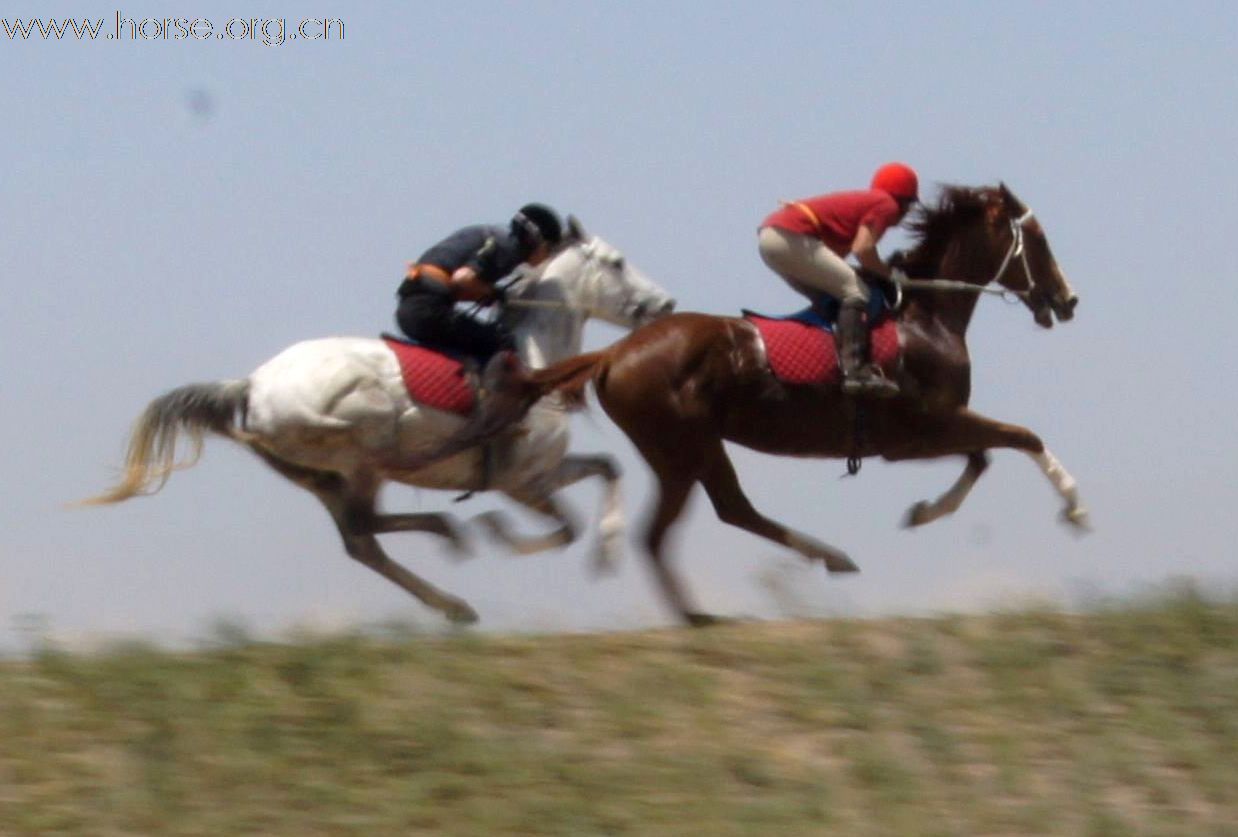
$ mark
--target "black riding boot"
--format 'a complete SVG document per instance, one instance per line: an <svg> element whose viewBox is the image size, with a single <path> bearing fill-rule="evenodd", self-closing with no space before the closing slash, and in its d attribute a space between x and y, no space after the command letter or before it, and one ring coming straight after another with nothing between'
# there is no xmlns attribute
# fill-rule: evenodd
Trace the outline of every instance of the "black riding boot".
<svg viewBox="0 0 1238 837"><path fill-rule="evenodd" d="M899 392L898 385L884 376L875 365L867 362L867 355L869 343L869 330L865 321L865 303L860 300L843 302L838 315L836 335L841 366L844 380L842 386L844 392L849 395L868 396L882 398L895 397Z"/></svg>

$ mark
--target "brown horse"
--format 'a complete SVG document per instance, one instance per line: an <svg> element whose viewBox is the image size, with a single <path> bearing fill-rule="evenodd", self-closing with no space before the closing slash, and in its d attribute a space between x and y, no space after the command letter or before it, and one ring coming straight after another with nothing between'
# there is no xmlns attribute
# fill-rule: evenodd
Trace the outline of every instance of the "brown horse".
<svg viewBox="0 0 1238 837"><path fill-rule="evenodd" d="M964 337L982 288L993 282L1019 296L1043 328L1072 317L1077 300L1056 263L1041 227L1030 212L1003 184L995 188L946 187L936 208L922 207L911 223L916 246L894 259L910 277L898 326L903 353L898 379L902 394L895 399L856 401L836 386L784 385L770 374L762 340L754 326L744 319L688 313L674 315L646 326L604 350L562 362L535 374L530 399L556 391L580 396L590 380L604 409L629 437L658 477L658 496L644 543L669 604L692 625L713 621L694 607L666 560L665 537L696 483L703 485L720 520L786 546L838 573L858 569L843 552L761 515L745 496L723 444L725 440L771 454L844 458L880 457L894 461L964 455L968 465L956 483L936 501L916 503L907 513L906 526L921 525L955 511L989 463L988 449L1013 448L1030 454L1065 501L1064 519L1083 529L1087 514L1079 502L1075 483L1032 430L987 418L968 409L971 364Z"/></svg>

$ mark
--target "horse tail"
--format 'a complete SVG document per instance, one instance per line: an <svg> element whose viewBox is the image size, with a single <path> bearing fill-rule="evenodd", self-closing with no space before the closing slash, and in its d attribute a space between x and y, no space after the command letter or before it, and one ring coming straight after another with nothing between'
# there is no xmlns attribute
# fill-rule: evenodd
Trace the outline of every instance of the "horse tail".
<svg viewBox="0 0 1238 837"><path fill-rule="evenodd" d="M569 409L582 409L585 403L585 389L589 382L594 379L608 356L608 352L600 351L579 355L531 374L530 378L537 388L538 398L554 393L560 394L564 397Z"/></svg>
<svg viewBox="0 0 1238 837"><path fill-rule="evenodd" d="M243 437L238 420L242 422L249 391L249 380L230 380L218 382L186 385L173 390L153 400L135 423L130 438L122 477L114 487L100 495L81 501L78 505L98 505L116 503L136 496L156 493L164 486L172 473L196 464L201 455L204 437L208 431L240 441ZM176 461L178 441L183 430L192 445L189 457L181 462Z"/></svg>
<svg viewBox="0 0 1238 837"><path fill-rule="evenodd" d="M558 392L565 393L568 409L580 408L584 402L584 388L608 353L602 351L577 356L554 365L518 376L511 374L511 364L492 364L483 376L483 388L488 392L479 402L473 413L459 429L436 447L424 452L416 459L406 463L407 470L415 470L487 442L522 420L534 404L545 396Z"/></svg>

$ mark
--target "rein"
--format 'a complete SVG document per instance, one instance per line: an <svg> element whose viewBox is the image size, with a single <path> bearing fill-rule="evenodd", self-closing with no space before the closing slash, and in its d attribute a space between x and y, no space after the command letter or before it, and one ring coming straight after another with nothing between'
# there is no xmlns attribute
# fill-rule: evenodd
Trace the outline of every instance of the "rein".
<svg viewBox="0 0 1238 837"><path fill-rule="evenodd" d="M570 303L551 300L515 299L507 299L501 304L506 307L518 307L574 311L593 314L600 310L590 306L577 305Z"/></svg>
<svg viewBox="0 0 1238 837"><path fill-rule="evenodd" d="M1009 219L1012 235L1012 242L994 276L982 285L978 285L958 280L940 278L912 279L897 272L891 279L900 289L919 289L968 292L998 296L1008 303L1015 303L1028 297L1034 289L1034 283L1027 260L1024 239L1024 226L1035 217L1033 212L1029 207L1023 215L1016 219ZM988 287L1000 280L1015 258L1018 258L1023 269L1026 288L1019 290Z"/></svg>

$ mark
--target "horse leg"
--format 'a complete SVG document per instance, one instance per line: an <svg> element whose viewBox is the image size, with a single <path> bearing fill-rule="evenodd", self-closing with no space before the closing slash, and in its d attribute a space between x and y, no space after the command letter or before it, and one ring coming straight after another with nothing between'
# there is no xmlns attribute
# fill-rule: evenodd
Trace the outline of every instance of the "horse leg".
<svg viewBox="0 0 1238 837"><path fill-rule="evenodd" d="M598 476L604 484L598 527L598 542L593 555L593 571L596 576L615 573L622 551L625 518L620 487L621 468L612 456L600 455L577 455L565 457L556 471L556 488L564 487L591 476Z"/></svg>
<svg viewBox="0 0 1238 837"><path fill-rule="evenodd" d="M521 536L513 533L507 516L498 511L491 511L480 514L474 520L486 528L492 537L504 544L519 555L528 555L567 545L575 541L577 534L576 524L567 511L548 494L539 491L513 490L503 492L514 501L531 510L558 523L558 528L544 535L534 536Z"/></svg>
<svg viewBox="0 0 1238 837"><path fill-rule="evenodd" d="M956 511L962 503L990 463L990 456L984 451L975 451L967 455L967 464L963 472L956 481L948 490L933 501L920 501L912 505L904 516L903 526L907 528L924 525Z"/></svg>
<svg viewBox="0 0 1238 837"><path fill-rule="evenodd" d="M374 512L367 517L358 519L355 524L367 534L380 534L396 532L425 532L445 538L456 555L467 556L470 552L469 545L455 516L443 513L422 513L382 514ZM334 491L343 479L339 474L306 468L279 457L255 445L250 448L271 467L291 481L317 495L321 490Z"/></svg>
<svg viewBox="0 0 1238 837"><path fill-rule="evenodd" d="M436 588L391 559L382 548L372 530L373 522L377 517L373 505L374 499L369 492L361 493L351 490L353 486L346 486L341 490L318 493L319 498L325 505L335 521L348 555L391 581L430 607L441 612L452 622L467 623L477 622L478 615L467 603Z"/></svg>
<svg viewBox="0 0 1238 837"><path fill-rule="evenodd" d="M702 612L692 605L684 587L667 563L664 550L666 534L680 516L697 478L691 471L654 466L658 482L659 495L645 538L645 545L656 577L669 604L690 625L696 627L706 626L719 621L716 617Z"/></svg>
<svg viewBox="0 0 1238 837"><path fill-rule="evenodd" d="M829 572L856 572L858 568L845 553L798 531L789 528L760 514L753 506L743 491L733 465L720 440L713 440L705 456L706 469L701 480L720 520L727 523L790 548L811 561L821 561Z"/></svg>
<svg viewBox="0 0 1238 837"><path fill-rule="evenodd" d="M397 532L426 532L443 538L447 541L452 554L459 558L466 558L472 555L472 549L463 531L452 515L441 513L409 513L387 514L376 513L367 518L358 519L357 524L368 534L381 534Z"/></svg>
<svg viewBox="0 0 1238 837"><path fill-rule="evenodd" d="M335 522L343 540L346 551L351 557L382 575L430 607L440 611L452 622L469 623L477 621L477 614L467 603L436 588L388 557L374 536L380 531L436 531L435 524L428 522L434 515L378 515L373 505L379 483L378 479L367 479L361 484L353 484L340 474L306 468L279 458L256 446L252 446L256 453L275 470L312 493L324 504ZM445 523L448 532L453 524Z"/></svg>
<svg viewBox="0 0 1238 837"><path fill-rule="evenodd" d="M1077 483L1046 446L1040 453L1031 454L1033 459L1066 503L1061 514L1064 522L1075 527L1080 533L1090 529L1088 510L1079 502Z"/></svg>
<svg viewBox="0 0 1238 837"><path fill-rule="evenodd" d="M572 541L576 538L575 524L552 502L548 510L539 507L540 500L583 479L596 476L604 481L604 490L599 518L599 540L593 558L593 569L596 575L613 572L621 555L624 518L620 488L620 467L614 459L606 454L591 455L570 455L563 458L553 471L516 490L506 492L513 500L559 522ZM539 550L520 545L508 532L505 519L495 511L482 516L481 522L489 528L494 535L522 555ZM549 546L562 545L557 542Z"/></svg>
<svg viewBox="0 0 1238 837"><path fill-rule="evenodd" d="M1079 500L1077 483L1035 433L1025 427L996 421L967 409L962 409L948 416L931 416L922 426L910 428L917 441L907 448L883 454L890 461L920 458L932 458L955 453L972 454L995 448L1010 448L1023 451L1033 459L1065 503L1062 513L1063 521L1081 530L1088 529L1088 513Z"/></svg>

